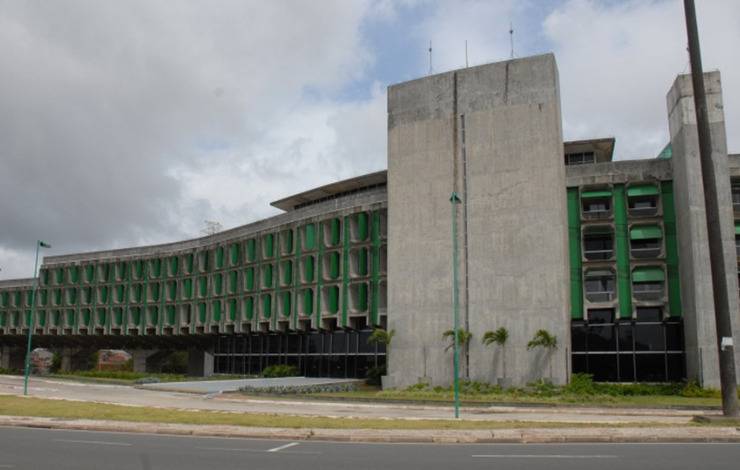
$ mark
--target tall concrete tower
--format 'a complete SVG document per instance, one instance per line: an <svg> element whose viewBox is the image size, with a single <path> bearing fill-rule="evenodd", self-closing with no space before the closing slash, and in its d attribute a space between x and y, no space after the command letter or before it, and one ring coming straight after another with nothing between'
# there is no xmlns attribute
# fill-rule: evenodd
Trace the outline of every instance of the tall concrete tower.
<svg viewBox="0 0 740 470"><path fill-rule="evenodd" d="M391 86L388 91L388 191L389 197L388 294L389 327L397 332L391 347L389 373L393 386L405 386L424 380L436 384L449 384L452 379L452 355L442 334L452 328L452 209L449 197L454 190L463 200L457 209L459 256L460 325L473 334L467 359L463 354L461 374L477 381L504 378L513 385L547 377L560 384L568 377L570 347L566 193L558 73L553 54L548 54L458 70ZM510 335L504 351L481 345L483 332L505 326ZM540 328L556 336L559 345L555 350L527 349L527 343Z"/></svg>

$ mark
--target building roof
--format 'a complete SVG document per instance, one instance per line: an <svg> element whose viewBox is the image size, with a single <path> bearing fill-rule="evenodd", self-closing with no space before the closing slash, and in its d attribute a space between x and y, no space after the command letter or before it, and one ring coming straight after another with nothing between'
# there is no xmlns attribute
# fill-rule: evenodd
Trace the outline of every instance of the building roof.
<svg viewBox="0 0 740 470"><path fill-rule="evenodd" d="M606 138L602 138L564 142L564 154L594 151L594 162L596 163L612 161L615 143L615 137L608 137Z"/></svg>
<svg viewBox="0 0 740 470"><path fill-rule="evenodd" d="M312 203L355 192L387 184L387 170L382 170L377 172L359 176L336 182L312 189L272 202L271 206L287 211Z"/></svg>

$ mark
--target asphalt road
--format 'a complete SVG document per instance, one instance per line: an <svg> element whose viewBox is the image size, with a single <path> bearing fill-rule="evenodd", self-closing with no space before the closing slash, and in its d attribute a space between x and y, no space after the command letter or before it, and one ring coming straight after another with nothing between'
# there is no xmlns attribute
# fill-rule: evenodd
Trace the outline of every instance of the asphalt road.
<svg viewBox="0 0 740 470"><path fill-rule="evenodd" d="M18 428L0 428L0 469L41 469L70 470L93 469L151 470L172 469L180 470L279 469L292 468L329 470L340 469L449 469L456 465L466 469L497 469L556 470L649 468L653 470L737 469L740 462L740 444L508 444L453 445L431 444L368 444L211 438Z"/></svg>

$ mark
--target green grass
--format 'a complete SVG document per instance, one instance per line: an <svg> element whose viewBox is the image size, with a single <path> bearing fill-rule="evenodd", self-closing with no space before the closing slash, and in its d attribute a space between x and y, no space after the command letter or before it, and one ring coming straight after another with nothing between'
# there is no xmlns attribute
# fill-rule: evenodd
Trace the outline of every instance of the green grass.
<svg viewBox="0 0 740 470"><path fill-rule="evenodd" d="M137 422L208 425L228 425L258 427L345 429L501 429L522 428L627 427L673 427L663 423L627 423L618 425L610 424L507 421L424 420L339 418L290 416L271 414L254 414L206 411L187 411L156 408L138 407L14 396L0 396L0 415L44 417L72 419L86 419Z"/></svg>

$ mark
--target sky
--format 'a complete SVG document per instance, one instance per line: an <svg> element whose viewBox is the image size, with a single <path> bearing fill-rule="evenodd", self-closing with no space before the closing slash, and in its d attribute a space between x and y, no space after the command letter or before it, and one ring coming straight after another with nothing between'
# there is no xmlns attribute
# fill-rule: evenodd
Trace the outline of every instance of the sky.
<svg viewBox="0 0 740 470"><path fill-rule="evenodd" d="M466 40L469 66L509 59L512 25L515 58L553 51L559 68L565 140L614 136L616 140L615 159L651 158L657 154L669 140L665 96L677 74L689 72L682 4L681 0L468 0L233 0L131 0L124 2L93 0L0 0L0 270L0 279L31 277L37 238L52 244L44 256L166 242L200 236L206 220L218 221L227 229L277 214L268 202L320 185L386 168L386 86L430 74L428 46L432 42L432 73L464 67ZM697 0L704 70L721 70L729 152L740 152L740 65L736 49L740 43L740 2L733 0Z"/></svg>

